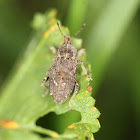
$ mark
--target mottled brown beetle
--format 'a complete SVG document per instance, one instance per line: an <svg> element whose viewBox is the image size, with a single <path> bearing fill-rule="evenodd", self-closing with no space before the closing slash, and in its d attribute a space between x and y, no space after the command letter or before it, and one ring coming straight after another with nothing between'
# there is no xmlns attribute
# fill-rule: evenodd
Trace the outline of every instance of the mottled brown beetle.
<svg viewBox="0 0 140 140"><path fill-rule="evenodd" d="M59 23L57 22L58 27L61 33L64 37L64 41L63 45L59 47L57 51L56 50L52 45L50 48L50 49L53 53L57 55L54 59L51 68L47 71L46 76L42 81L40 85L47 89L47 91L43 96L48 93L48 89L49 87L50 93L50 94L55 102L59 104L61 104L67 100L69 96L72 92L75 85L75 90L69 102L69 108L71 111L71 103L73 99L77 93L79 89L79 86L75 79L76 78L76 74L77 66L80 63L86 77L87 76L91 81L92 79L91 77L87 75L87 72L81 60L76 60L76 57L78 57L82 55L85 51L85 49L82 49L77 52L77 49L71 44L71 40L70 36L64 36L59 26ZM49 81L49 86L47 87L45 84L45 83L48 79ZM76 35L82 30L85 25L85 23L80 30L74 35Z"/></svg>

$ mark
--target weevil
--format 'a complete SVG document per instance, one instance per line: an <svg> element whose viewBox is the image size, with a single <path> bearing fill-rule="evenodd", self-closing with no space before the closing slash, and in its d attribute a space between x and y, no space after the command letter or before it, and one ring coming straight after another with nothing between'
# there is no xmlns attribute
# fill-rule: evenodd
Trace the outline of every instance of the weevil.
<svg viewBox="0 0 140 140"><path fill-rule="evenodd" d="M83 63L81 60L76 60L76 57L78 57L85 53L85 49L80 49L82 50L77 51L77 49L72 45L70 36L65 36L62 32L60 28L58 21L57 24L60 31L61 35L63 35L64 39L64 41L63 45L58 47L58 50L55 49L55 47L51 46L50 49L56 56L55 57L53 60L52 65L48 71L46 72L46 76L41 82L41 87L42 85L45 89L46 87L46 92L43 96L46 94L48 94L48 89L55 103L61 104L65 102L68 98L74 89L74 92L69 102L69 110L71 110L71 103L73 99L77 93L79 89L79 86L75 78L76 78L76 74L77 66L80 63L86 77L93 81L91 77L88 75ZM84 28L85 24L81 27L81 29L74 35L76 35ZM45 82L48 81L48 86L45 85ZM75 86L75 90L74 88Z"/></svg>

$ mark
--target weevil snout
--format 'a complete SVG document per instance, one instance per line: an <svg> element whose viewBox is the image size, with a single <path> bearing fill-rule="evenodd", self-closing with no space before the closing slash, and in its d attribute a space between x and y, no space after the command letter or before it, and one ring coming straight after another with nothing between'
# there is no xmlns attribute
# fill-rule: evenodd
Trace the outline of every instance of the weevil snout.
<svg viewBox="0 0 140 140"><path fill-rule="evenodd" d="M64 39L65 44L71 44L71 40L70 36L65 36Z"/></svg>

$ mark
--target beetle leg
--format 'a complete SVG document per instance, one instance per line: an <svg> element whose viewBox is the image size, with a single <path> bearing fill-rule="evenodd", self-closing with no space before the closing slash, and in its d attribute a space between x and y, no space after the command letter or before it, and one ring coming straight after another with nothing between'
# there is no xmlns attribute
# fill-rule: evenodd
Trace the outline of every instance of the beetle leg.
<svg viewBox="0 0 140 140"><path fill-rule="evenodd" d="M48 89L46 91L44 94L42 94L42 98L44 98L48 94ZM48 87L47 87L48 88Z"/></svg>
<svg viewBox="0 0 140 140"><path fill-rule="evenodd" d="M69 102L69 109L71 112L71 103L73 99L76 95L79 89L79 86L77 82L75 80L75 90Z"/></svg>
<svg viewBox="0 0 140 140"><path fill-rule="evenodd" d="M77 60L77 64L81 64L82 69L83 69L85 76L92 81L94 80L88 75L87 76L87 72L82 61L81 60Z"/></svg>
<svg viewBox="0 0 140 140"><path fill-rule="evenodd" d="M41 96L44 97L48 94L48 86L45 85L45 83L49 78L47 75L41 82L41 86L43 86L46 90L46 92Z"/></svg>
<svg viewBox="0 0 140 140"><path fill-rule="evenodd" d="M77 52L77 57L80 57L84 52L85 54L85 49L83 48L81 49Z"/></svg>
<svg viewBox="0 0 140 140"><path fill-rule="evenodd" d="M41 82L41 86L44 86L42 87L47 88L47 85L46 87L45 82L50 78L48 76L44 78Z"/></svg>
<svg viewBox="0 0 140 140"><path fill-rule="evenodd" d="M57 54L56 48L52 46L49 47L52 52L52 53Z"/></svg>

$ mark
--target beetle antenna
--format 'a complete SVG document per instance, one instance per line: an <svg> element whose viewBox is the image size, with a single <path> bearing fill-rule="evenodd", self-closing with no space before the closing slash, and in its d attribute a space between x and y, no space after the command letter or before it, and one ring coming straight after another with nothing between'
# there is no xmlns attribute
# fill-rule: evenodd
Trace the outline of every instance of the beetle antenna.
<svg viewBox="0 0 140 140"><path fill-rule="evenodd" d="M78 32L73 35L77 36L77 34L79 34L82 29L86 26L85 22L80 29L81 30L76 31Z"/></svg>
<svg viewBox="0 0 140 140"><path fill-rule="evenodd" d="M61 35L65 37L61 30L58 22L57 23L58 27L60 31Z"/></svg>

